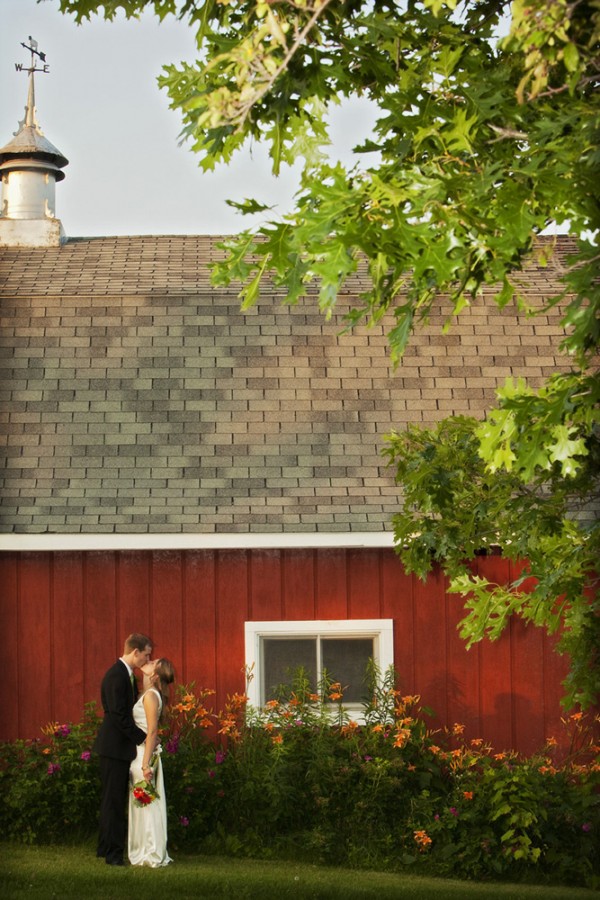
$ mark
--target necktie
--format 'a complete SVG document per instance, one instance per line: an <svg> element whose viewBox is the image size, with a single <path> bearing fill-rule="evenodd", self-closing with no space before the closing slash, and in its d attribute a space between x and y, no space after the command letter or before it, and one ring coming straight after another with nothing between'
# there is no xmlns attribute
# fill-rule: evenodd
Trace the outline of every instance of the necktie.
<svg viewBox="0 0 600 900"><path fill-rule="evenodd" d="M135 695L135 680L133 672L130 674L131 688L132 686L132 691Z"/></svg>

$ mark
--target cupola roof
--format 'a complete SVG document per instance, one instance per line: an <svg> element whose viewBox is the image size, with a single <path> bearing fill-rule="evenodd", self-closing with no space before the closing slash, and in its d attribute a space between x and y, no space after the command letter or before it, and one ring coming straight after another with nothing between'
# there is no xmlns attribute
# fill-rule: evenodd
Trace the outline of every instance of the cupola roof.
<svg viewBox="0 0 600 900"><path fill-rule="evenodd" d="M29 44L22 44L31 54L31 64L24 69L28 74L28 90L25 114L12 140L0 149L1 198L0 205L0 247L42 247L59 246L65 237L62 224L55 214L55 185L66 177L62 170L68 163L67 159L44 135L36 119L34 76L36 72L48 73L49 69L46 59L46 54L39 50L37 42L30 35ZM23 71L23 65L16 64L17 71ZM37 60L43 65L38 67Z"/></svg>
<svg viewBox="0 0 600 900"><path fill-rule="evenodd" d="M33 72L30 72L29 81L28 95L24 118L19 124L19 128L12 140L0 149L0 168L6 168L6 164L23 158L34 159L51 164L59 170L68 164L68 160L44 135L36 119L35 100L35 94ZM64 180L65 175L62 171L55 171L54 176L56 181Z"/></svg>

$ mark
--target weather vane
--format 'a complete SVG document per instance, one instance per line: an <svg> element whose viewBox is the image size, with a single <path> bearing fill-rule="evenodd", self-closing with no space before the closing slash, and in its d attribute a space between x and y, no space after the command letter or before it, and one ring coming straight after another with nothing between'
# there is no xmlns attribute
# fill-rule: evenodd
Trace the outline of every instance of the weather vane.
<svg viewBox="0 0 600 900"><path fill-rule="evenodd" d="M21 46L30 51L31 55L31 62L29 67L24 66L22 63L15 63L15 67L17 71L21 71L25 70L29 73L38 72L49 73L49 66L46 62L46 54L38 49L38 42L29 35L29 45L21 42ZM39 60L42 65L39 68L36 64Z"/></svg>

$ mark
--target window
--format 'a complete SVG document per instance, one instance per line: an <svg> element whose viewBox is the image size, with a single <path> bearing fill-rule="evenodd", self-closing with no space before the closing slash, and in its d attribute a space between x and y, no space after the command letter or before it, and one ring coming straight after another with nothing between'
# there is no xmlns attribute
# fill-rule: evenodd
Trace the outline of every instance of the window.
<svg viewBox="0 0 600 900"><path fill-rule="evenodd" d="M294 673L301 666L307 673L315 690L325 669L330 678L341 683L344 688L343 706L358 711L364 698L364 678L368 662L372 658L383 674L393 663L393 619L371 619L367 620L266 622L247 622L245 626L246 664L254 675L247 688L251 706L260 707L274 697L278 684L289 684Z"/></svg>

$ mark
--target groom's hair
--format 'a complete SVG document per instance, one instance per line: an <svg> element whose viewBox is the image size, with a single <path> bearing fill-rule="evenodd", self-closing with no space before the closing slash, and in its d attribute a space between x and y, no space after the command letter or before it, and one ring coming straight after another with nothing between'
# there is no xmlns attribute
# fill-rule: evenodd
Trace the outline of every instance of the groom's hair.
<svg viewBox="0 0 600 900"><path fill-rule="evenodd" d="M125 639L125 654L131 653L134 650L143 651L148 645L153 646L153 642L149 636L139 633L132 633Z"/></svg>

